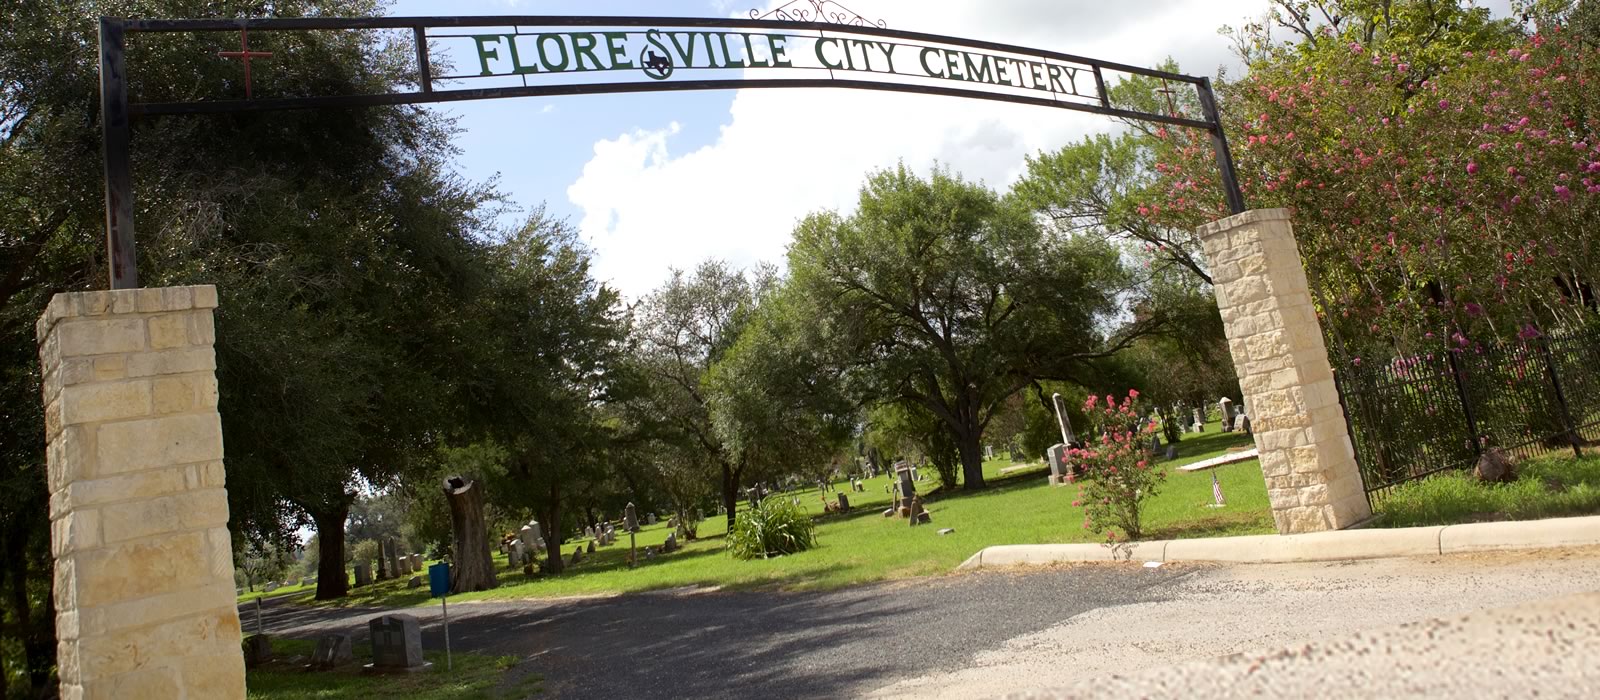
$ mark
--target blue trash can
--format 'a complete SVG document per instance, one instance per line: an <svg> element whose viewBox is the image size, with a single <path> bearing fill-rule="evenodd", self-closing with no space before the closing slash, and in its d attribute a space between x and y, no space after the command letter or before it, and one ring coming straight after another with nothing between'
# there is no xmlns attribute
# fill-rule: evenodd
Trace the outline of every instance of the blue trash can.
<svg viewBox="0 0 1600 700"><path fill-rule="evenodd" d="M450 589L450 575L449 564L441 562L432 565L428 568L431 597L437 597L447 595Z"/></svg>

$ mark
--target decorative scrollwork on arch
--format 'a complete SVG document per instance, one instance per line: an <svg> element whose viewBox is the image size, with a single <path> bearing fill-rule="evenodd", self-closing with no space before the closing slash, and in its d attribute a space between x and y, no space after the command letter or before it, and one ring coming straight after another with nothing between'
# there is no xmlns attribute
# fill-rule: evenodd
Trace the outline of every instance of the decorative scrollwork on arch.
<svg viewBox="0 0 1600 700"><path fill-rule="evenodd" d="M749 15L752 19L806 22L823 22L850 26L887 28L887 23L883 20L871 20L833 0L791 0L764 13L757 9L750 10Z"/></svg>

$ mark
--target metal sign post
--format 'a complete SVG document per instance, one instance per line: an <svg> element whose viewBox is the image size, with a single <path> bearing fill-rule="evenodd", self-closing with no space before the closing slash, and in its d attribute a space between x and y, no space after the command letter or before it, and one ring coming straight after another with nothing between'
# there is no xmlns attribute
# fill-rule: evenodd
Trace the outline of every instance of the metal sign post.
<svg viewBox="0 0 1600 700"><path fill-rule="evenodd" d="M430 595L441 598L444 641L447 658L447 670L453 670L449 636L447 600L450 587L450 571L448 563L441 562L431 565L428 570L429 575Z"/></svg>

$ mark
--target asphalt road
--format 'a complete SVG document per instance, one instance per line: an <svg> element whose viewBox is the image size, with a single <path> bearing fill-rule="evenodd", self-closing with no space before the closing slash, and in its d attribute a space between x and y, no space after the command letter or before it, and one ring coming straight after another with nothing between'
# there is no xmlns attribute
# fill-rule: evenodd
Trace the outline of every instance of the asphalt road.
<svg viewBox="0 0 1600 700"><path fill-rule="evenodd" d="M470 603L450 607L453 648L523 657L516 673L541 673L546 697L596 698L983 697L1081 684L1093 680L1348 634L1365 630L1600 590L1600 549L1565 552L1287 565L1168 565L1150 570L1137 564L1077 566L963 574L820 593L732 592L678 590L610 597L507 603ZM376 610L319 611L279 604L266 608L268 633L307 638L331 629L366 637L365 622ZM438 608L406 610L422 619L425 647L443 648ZM241 607L245 629L253 631L253 607Z"/></svg>

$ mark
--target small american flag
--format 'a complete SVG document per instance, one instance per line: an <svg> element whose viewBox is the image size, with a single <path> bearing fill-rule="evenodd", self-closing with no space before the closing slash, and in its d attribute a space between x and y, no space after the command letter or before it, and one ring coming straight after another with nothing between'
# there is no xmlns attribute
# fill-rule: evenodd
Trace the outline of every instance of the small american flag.
<svg viewBox="0 0 1600 700"><path fill-rule="evenodd" d="M1225 499L1216 474L1217 473L1213 472L1213 497L1216 506L1225 506Z"/></svg>

